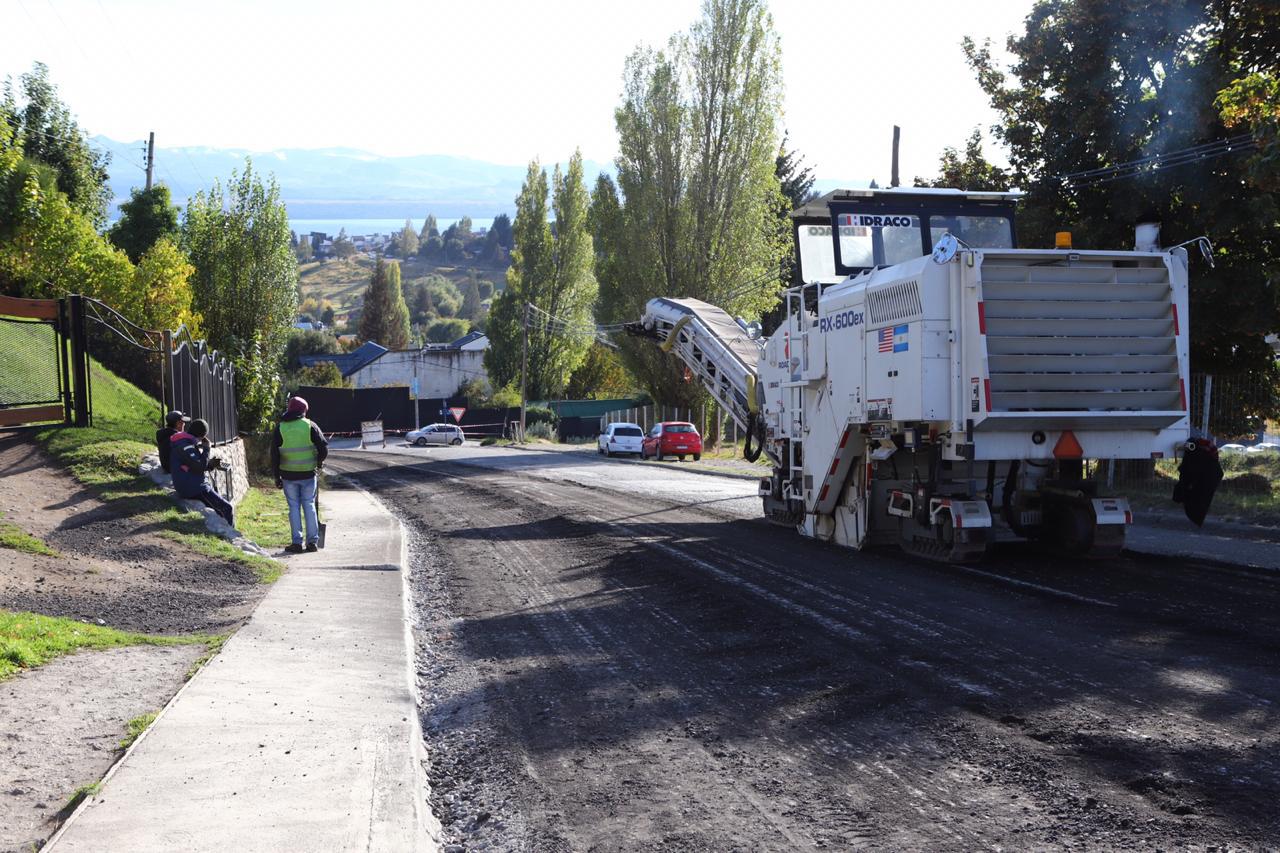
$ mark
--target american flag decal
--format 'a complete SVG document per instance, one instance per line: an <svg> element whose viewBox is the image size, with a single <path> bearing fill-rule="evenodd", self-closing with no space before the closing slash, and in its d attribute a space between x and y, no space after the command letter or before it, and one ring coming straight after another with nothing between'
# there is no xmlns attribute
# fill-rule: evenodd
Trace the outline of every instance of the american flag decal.
<svg viewBox="0 0 1280 853"><path fill-rule="evenodd" d="M894 348L894 327L886 327L878 331L878 353L884 353L893 352Z"/></svg>

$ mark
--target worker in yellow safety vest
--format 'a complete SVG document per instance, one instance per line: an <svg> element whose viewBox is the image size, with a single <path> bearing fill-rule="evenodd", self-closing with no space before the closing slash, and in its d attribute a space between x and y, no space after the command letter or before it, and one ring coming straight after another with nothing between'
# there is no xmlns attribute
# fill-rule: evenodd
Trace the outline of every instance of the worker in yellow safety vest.
<svg viewBox="0 0 1280 853"><path fill-rule="evenodd" d="M316 512L317 472L322 466L327 454L327 443L319 427L306 417L309 406L305 399L295 396L290 398L286 411L274 430L271 457L277 487L283 489L288 503L292 543L283 550L289 553L313 552L318 550L319 526ZM305 516L305 543L303 524Z"/></svg>

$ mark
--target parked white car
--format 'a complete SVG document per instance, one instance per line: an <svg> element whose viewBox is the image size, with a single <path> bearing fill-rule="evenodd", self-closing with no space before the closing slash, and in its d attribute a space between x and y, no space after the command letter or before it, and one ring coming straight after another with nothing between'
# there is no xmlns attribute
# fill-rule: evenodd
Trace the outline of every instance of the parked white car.
<svg viewBox="0 0 1280 853"><path fill-rule="evenodd" d="M1280 452L1280 443L1270 442L1264 442L1247 448L1246 452L1251 454L1264 453L1276 453Z"/></svg>
<svg viewBox="0 0 1280 853"><path fill-rule="evenodd" d="M1229 443L1220 446L1218 449L1220 453L1242 453L1246 452L1246 448L1244 445L1236 443Z"/></svg>
<svg viewBox="0 0 1280 853"><path fill-rule="evenodd" d="M406 442L421 447L433 444L460 446L464 443L465 437L463 432L459 426L451 424L434 424L406 433Z"/></svg>
<svg viewBox="0 0 1280 853"><path fill-rule="evenodd" d="M626 453L640 455L643 447L644 431L639 425L633 423L615 422L608 425L604 431L598 438L598 453L610 457L619 453Z"/></svg>

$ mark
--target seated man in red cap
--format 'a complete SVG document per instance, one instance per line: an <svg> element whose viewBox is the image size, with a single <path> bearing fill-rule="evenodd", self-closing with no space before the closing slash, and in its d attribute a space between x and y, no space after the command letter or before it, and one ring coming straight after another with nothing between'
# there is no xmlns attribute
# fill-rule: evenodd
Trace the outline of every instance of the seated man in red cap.
<svg viewBox="0 0 1280 853"><path fill-rule="evenodd" d="M288 503L292 542L284 550L289 553L315 552L318 548L319 529L316 508L317 472L327 456L327 443L319 427L306 417L309 406L305 399L295 396L288 401L286 411L273 432L271 455L277 486L283 489ZM305 545L303 525L305 516Z"/></svg>

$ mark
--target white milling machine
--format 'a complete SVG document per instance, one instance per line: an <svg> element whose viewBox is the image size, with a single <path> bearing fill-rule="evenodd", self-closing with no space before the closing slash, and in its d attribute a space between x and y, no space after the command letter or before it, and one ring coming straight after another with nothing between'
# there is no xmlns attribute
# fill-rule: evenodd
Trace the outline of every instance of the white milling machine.
<svg viewBox="0 0 1280 853"><path fill-rule="evenodd" d="M769 455L775 471L759 486L766 516L815 538L853 547L893 542L916 554L949 561L978 558L997 534L1042 539L1073 553L1118 553L1133 515L1125 498L1100 495L1097 480L1084 478L1084 460L1174 458L1189 441L1187 267L1186 250L1118 251L1015 249L1014 194L905 189L835 191L793 212L801 284L786 291L782 325L766 340L757 339L723 310L696 300L654 298L631 332L656 338L680 359L748 434L748 456Z"/></svg>

